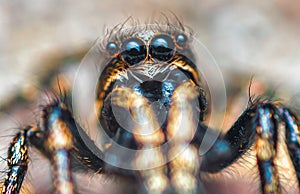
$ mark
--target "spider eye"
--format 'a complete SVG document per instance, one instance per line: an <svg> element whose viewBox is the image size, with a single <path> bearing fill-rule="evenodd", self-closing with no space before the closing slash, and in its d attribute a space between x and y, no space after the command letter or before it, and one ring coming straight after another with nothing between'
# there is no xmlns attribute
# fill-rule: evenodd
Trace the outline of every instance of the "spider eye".
<svg viewBox="0 0 300 194"><path fill-rule="evenodd" d="M176 37L176 44L181 47L185 47L187 42L187 38L186 35L182 34L178 34Z"/></svg>
<svg viewBox="0 0 300 194"><path fill-rule="evenodd" d="M106 47L107 52L111 55L113 55L117 53L118 51L118 45L114 42L109 42Z"/></svg>
<svg viewBox="0 0 300 194"><path fill-rule="evenodd" d="M126 62L130 65L133 65L138 63L142 61L146 58L146 46L144 43L144 42L137 38L128 38L122 45L122 50L121 54L125 62Z"/></svg>
<svg viewBox="0 0 300 194"><path fill-rule="evenodd" d="M160 61L167 61L171 59L173 57L175 50L174 51L175 45L173 40L170 36L166 35L158 35L151 41L149 49L151 56Z"/></svg>

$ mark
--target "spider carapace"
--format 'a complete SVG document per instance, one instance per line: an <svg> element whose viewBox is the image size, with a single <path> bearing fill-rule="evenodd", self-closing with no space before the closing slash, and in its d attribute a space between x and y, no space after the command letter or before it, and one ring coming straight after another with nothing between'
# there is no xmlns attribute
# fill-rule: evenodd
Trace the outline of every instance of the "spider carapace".
<svg viewBox="0 0 300 194"><path fill-rule="evenodd" d="M76 166L94 173L112 174L136 180L136 193L202 193L201 172L214 173L221 171L236 161L254 145L259 172L261 192L265 194L280 193L280 182L278 176L278 171L275 164L279 131L279 124L285 123L285 142L299 182L300 178L300 155L299 122L291 110L278 104L263 100L250 101L249 105L225 135L217 136L216 132L208 127L203 123L208 105L204 88L201 81L202 77L198 70L202 67L198 63L195 56L197 51L192 48L192 36L181 23L168 22L167 25L149 25L126 28L122 25L115 27L107 36L104 43L95 45L96 51L102 59L97 65L101 66L97 86L95 92L95 108L99 126L105 133L109 140L102 149L96 146L93 141L76 121L70 106L66 101L67 94L42 107L39 123L35 126L29 126L22 129L16 134L9 147L7 161L8 169L6 178L3 186L2 193L19 193L26 173L29 160L28 151L28 146L34 146L39 150L51 161L53 178L53 190L57 193L63 193L68 194L77 192L72 176L73 167ZM215 139L209 150L199 157L199 147L205 138Z"/></svg>

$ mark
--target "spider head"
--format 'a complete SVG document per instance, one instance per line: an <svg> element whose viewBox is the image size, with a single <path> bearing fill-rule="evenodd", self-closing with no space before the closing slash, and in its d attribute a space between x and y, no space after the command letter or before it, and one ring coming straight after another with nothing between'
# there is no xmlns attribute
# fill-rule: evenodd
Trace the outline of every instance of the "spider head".
<svg viewBox="0 0 300 194"><path fill-rule="evenodd" d="M118 101L126 102L131 100L116 90L119 88L125 88L129 91L147 100L155 114L156 120L164 131L168 123L168 114L172 99L173 93L178 86L186 82L192 81L196 86L200 88L201 84L198 72L194 63L194 56L190 44L190 40L188 34L184 32L149 28L147 29L143 28L139 31L135 31L129 35L124 35L108 42L105 47L104 52L107 57L104 70L99 78L96 103L97 110L102 127L110 137L111 137L119 144L132 149L137 149L141 146L136 142L132 131L135 120L131 117L132 112L129 104L123 105L117 104L114 96L119 96ZM203 92L200 99L200 110L204 112L206 108L206 100Z"/></svg>

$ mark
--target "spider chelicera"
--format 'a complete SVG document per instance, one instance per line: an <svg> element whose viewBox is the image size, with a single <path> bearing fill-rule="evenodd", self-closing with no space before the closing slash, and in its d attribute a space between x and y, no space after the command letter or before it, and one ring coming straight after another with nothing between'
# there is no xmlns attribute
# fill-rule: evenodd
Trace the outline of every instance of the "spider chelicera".
<svg viewBox="0 0 300 194"><path fill-rule="evenodd" d="M2 193L19 193L26 173L29 161L28 146L34 146L44 154L51 161L53 176L53 186L55 193L63 193L68 194L77 192L72 177L72 170L74 166L97 173L119 175L136 181L136 193L201 193L202 189L200 176L201 172L216 173L229 166L241 157L254 145L261 184L261 192L265 194L280 193L280 183L275 163L278 143L279 125L283 123L285 127L285 140L291 160L295 169L297 180L300 181L300 144L299 121L294 113L289 109L271 101L258 99L249 101L249 105L225 135L219 135L203 123L208 105L194 51L191 47L191 34L187 33L185 27L180 23L173 24L169 21L166 26L158 25L148 25L129 28L125 31L123 25L119 25L109 33L105 43L100 44L96 43L95 50L103 60L95 63L102 67L97 81L95 107L98 125L110 139L101 150L75 119L74 115L66 94L41 107L41 113L38 125L24 127L14 137L9 147L7 161L8 169L3 187ZM207 152L200 158L199 149L205 138L210 138L214 140ZM120 151L116 145L123 148Z"/></svg>

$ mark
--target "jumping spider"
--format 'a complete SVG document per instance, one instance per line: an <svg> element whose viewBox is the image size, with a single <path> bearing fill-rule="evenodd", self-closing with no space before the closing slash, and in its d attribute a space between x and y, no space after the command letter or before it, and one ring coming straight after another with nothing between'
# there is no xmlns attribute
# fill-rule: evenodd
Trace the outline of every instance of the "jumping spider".
<svg viewBox="0 0 300 194"><path fill-rule="evenodd" d="M106 42L101 44L97 42L90 55L98 55L95 64L99 74L97 78L95 109L98 122L96 126L102 128L109 140L101 150L74 118L73 110L67 100L68 94L63 94L57 99L46 105L42 106L40 118L37 125L24 127L15 136L9 146L7 160L8 169L3 187L2 193L19 193L26 173L29 161L28 146L34 146L51 161L53 174L53 186L55 193L62 193L66 194L75 193L76 187L72 178L72 171L75 167L85 169L97 173L120 175L137 182L136 193L201 193L200 172L216 173L229 166L239 159L254 145L261 186L261 192L265 194L280 193L280 184L275 163L280 123L285 125L285 141L296 173L298 184L300 180L300 144L299 121L294 113L290 109L273 102L259 99L250 101L249 105L225 135L220 135L204 124L205 115L209 107L204 89L203 75L199 73L201 66L196 60L196 53L192 46L192 36L180 22L174 23L168 22L168 25L148 25L126 28L122 25L117 26L106 37ZM207 137L213 140L209 149L200 159L199 155L199 147ZM79 93L85 90L80 88Z"/></svg>

